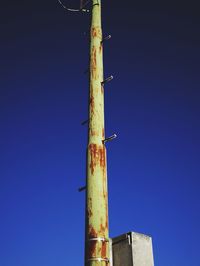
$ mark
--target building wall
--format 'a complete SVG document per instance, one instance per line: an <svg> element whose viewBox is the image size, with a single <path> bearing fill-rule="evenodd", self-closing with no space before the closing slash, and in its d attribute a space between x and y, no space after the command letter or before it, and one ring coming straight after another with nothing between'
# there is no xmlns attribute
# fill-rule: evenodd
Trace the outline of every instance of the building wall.
<svg viewBox="0 0 200 266"><path fill-rule="evenodd" d="M134 232L129 232L131 233L124 234L118 237L113 238L112 241L112 266L154 266L153 255L152 242L152 238L143 234L136 233Z"/></svg>

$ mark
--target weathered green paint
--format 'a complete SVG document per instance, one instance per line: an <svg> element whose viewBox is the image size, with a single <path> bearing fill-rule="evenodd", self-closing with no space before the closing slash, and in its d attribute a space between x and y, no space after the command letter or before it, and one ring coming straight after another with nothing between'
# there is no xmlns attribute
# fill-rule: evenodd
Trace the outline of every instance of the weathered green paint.
<svg viewBox="0 0 200 266"><path fill-rule="evenodd" d="M85 266L110 265L108 261L109 257L108 229L108 204L107 181L106 156L106 151L105 146L102 141L105 139L104 128L104 91L102 83L103 79L103 55L102 38L101 15L101 0L92 0L92 6L91 30L90 35L90 76L89 111L88 143L87 154L87 175L86 198L86 239L85 262Z"/></svg>

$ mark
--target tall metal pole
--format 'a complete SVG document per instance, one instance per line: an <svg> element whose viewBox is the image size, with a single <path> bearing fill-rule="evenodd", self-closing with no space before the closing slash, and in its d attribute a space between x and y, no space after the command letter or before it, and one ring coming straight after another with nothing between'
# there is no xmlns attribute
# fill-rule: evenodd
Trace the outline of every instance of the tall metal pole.
<svg viewBox="0 0 200 266"><path fill-rule="evenodd" d="M109 262L108 221L108 201L107 180L106 157L106 149L103 141L105 137L104 128L104 99L103 76L103 55L102 38L101 15L101 0L92 0L92 11L90 37L90 75L89 108L88 146L87 149L87 168L86 201L86 225L85 266L110 265Z"/></svg>

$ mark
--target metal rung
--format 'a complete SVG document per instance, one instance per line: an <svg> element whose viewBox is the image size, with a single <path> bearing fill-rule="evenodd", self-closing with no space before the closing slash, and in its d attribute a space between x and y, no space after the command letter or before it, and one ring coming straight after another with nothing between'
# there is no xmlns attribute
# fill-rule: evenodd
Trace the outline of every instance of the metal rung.
<svg viewBox="0 0 200 266"><path fill-rule="evenodd" d="M89 120L88 119L84 121L80 124L83 125L87 124Z"/></svg>
<svg viewBox="0 0 200 266"><path fill-rule="evenodd" d="M109 36L104 37L101 42L103 43L103 42L108 40L111 39L111 35L107 35Z"/></svg>
<svg viewBox="0 0 200 266"><path fill-rule="evenodd" d="M102 85L112 80L113 78L112 74L111 76L107 78L103 81L102 82L101 81Z"/></svg>
<svg viewBox="0 0 200 266"><path fill-rule="evenodd" d="M115 135L114 133L113 135L103 140L102 142L105 143L108 141L111 141L117 137L116 133Z"/></svg>
<svg viewBox="0 0 200 266"><path fill-rule="evenodd" d="M81 187L77 190L80 192L84 191L85 189L86 191L86 186L82 187Z"/></svg>

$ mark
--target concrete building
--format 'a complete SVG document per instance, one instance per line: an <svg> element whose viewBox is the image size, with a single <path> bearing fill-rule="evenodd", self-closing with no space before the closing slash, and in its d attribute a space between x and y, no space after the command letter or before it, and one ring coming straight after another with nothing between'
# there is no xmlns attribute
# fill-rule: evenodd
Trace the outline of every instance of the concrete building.
<svg viewBox="0 0 200 266"><path fill-rule="evenodd" d="M112 261L112 266L154 266L153 254L152 243L152 238L149 236L143 234L132 232L130 232L117 237L116 237L112 239L112 255L111 253Z"/></svg>

